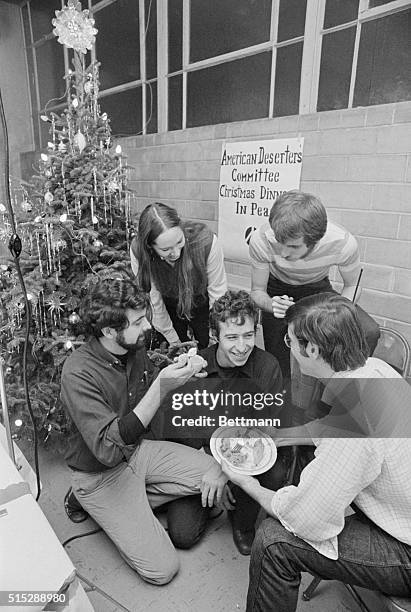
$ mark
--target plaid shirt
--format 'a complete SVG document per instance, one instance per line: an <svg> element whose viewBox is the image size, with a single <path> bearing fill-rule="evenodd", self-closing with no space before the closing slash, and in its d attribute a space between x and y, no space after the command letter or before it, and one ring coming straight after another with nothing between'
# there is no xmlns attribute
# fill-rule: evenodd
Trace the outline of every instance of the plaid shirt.
<svg viewBox="0 0 411 612"><path fill-rule="evenodd" d="M398 437L352 437L318 438L313 440L316 446L315 457L302 472L299 485L285 487L274 494L271 508L285 528L307 542L322 554L331 559L338 559L338 535L343 529L346 515L350 513L349 505L353 502L376 524L399 541L411 545L411 436L406 437L410 419L406 415L411 413L411 403L404 404L404 389L409 386L389 366L377 359L371 358L364 367L357 371L337 374L337 378L376 378L388 378L397 379L398 388L387 381L387 390L399 389L398 395L390 397L389 410L399 416L397 424Z"/></svg>

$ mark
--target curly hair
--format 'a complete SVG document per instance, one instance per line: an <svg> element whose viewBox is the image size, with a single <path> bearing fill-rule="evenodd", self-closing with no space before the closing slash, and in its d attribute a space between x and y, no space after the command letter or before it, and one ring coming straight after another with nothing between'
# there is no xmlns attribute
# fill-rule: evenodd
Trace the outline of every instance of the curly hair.
<svg viewBox="0 0 411 612"><path fill-rule="evenodd" d="M292 190L285 193L278 197L272 206L269 217L269 222L277 241L283 244L288 240L303 237L305 245L311 249L325 234L327 227L327 213L321 201L314 195L296 190Z"/></svg>
<svg viewBox="0 0 411 612"><path fill-rule="evenodd" d="M369 355L369 351L362 327L359 321L355 305L349 300L337 294L329 292L325 292L310 296L302 299L288 308L285 317L286 324L293 324L293 332L304 351L309 342L318 346L320 356L336 372L356 369L363 366Z"/></svg>
<svg viewBox="0 0 411 612"><path fill-rule="evenodd" d="M126 309L131 309L135 310L146 309L149 318L151 318L151 310L149 296L144 292L129 278L108 278L100 280L91 288L89 292L82 300L80 308L80 316L86 332L97 337L102 337L102 328L109 327L118 330L125 329L128 325L128 320L126 314Z"/></svg>
<svg viewBox="0 0 411 612"><path fill-rule="evenodd" d="M219 323L224 322L228 319L233 319L239 322L240 326L244 324L246 315L254 321L254 328L256 331L259 316L259 312L258 308L252 299L249 293L243 290L237 291L228 290L225 294L214 302L210 312L210 328L213 333L218 339L219 335Z"/></svg>

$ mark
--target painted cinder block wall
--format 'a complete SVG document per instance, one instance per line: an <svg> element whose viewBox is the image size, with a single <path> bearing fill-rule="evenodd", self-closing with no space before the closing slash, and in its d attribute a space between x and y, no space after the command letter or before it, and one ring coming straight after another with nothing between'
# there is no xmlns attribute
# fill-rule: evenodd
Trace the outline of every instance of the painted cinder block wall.
<svg viewBox="0 0 411 612"><path fill-rule="evenodd" d="M392 327L403 333L411 345L411 102L400 103L304 115L239 122L129 138L121 141L129 163L134 169L130 171L130 187L135 190L134 210L136 215L151 201L162 201L175 207L183 217L205 221L217 233L218 207L219 163L224 141L260 140L304 136L304 157L302 170L301 189L318 195L324 203L331 219L349 229L358 239L364 269L360 304L382 324ZM250 288L249 265L226 261L230 286ZM338 276L333 272L332 279L338 289Z"/></svg>

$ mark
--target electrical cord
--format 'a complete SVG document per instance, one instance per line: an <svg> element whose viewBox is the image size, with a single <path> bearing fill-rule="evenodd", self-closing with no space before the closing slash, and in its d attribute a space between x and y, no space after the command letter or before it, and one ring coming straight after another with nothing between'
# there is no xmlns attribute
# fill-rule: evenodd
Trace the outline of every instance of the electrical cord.
<svg viewBox="0 0 411 612"><path fill-rule="evenodd" d="M31 306L28 297L20 265L19 259L22 248L22 243L20 238L17 233L15 217L11 201L10 188L10 173L8 132L2 96L0 88L0 124L1 126L4 156L4 184L6 209L8 209L12 231L8 246L12 256L19 280L24 300L26 311L26 315L25 319L26 327L23 355L23 383L27 408L29 413L33 428L35 469L37 484L37 491L36 502L40 498L41 490L38 451L38 435L36 430L35 421L30 399L27 376L27 365L28 343L32 318Z"/></svg>
<svg viewBox="0 0 411 612"><path fill-rule="evenodd" d="M71 542L74 540L91 535L95 534L103 530L100 527L96 529L91 531L76 535L69 538L62 543L62 546L65 547Z"/></svg>

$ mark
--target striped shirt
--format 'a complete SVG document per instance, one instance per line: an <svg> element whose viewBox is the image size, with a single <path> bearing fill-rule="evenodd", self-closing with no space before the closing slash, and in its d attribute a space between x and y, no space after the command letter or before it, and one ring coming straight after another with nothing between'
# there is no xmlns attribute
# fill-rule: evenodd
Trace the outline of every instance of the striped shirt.
<svg viewBox="0 0 411 612"><path fill-rule="evenodd" d="M340 271L352 272L360 265L358 244L354 237L344 228L329 221L325 235L304 258L293 261L285 260L280 253L280 245L275 238L272 228L267 222L255 231L251 236L249 251L252 265L256 268L263 270L267 269L274 278L291 285L303 285L317 282L327 277L332 266L337 265Z"/></svg>
<svg viewBox="0 0 411 612"><path fill-rule="evenodd" d="M388 365L376 358L369 358L365 366L355 371L336 373L335 378L361 378L376 381L382 379L398 380L397 394L392 393L387 408L398 416L398 429L404 437L368 438L312 438L316 447L314 460L307 465L302 472L299 485L283 487L273 495L272 504L273 511L285 528L308 543L329 559L338 559L338 535L343 529L346 515L351 513L349 508L352 501L376 524L399 541L411 546L411 437L405 437L410 427L410 401L404 405L403 388L409 385ZM387 388L395 392L396 386L387 384ZM316 421L307 424L311 432ZM373 388L364 384L364 390Z"/></svg>

